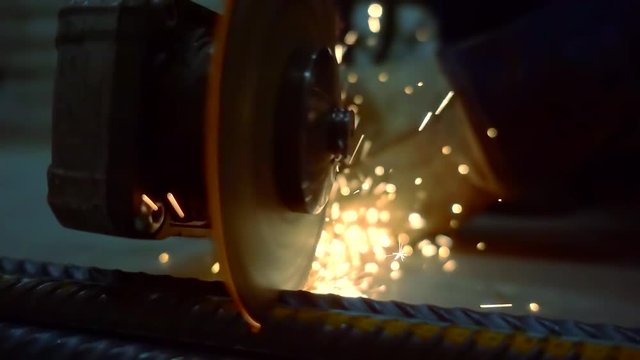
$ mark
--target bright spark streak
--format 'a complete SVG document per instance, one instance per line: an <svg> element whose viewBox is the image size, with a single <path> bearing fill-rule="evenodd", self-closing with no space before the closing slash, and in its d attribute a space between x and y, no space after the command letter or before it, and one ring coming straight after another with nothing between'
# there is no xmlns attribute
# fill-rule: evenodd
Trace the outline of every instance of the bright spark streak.
<svg viewBox="0 0 640 360"><path fill-rule="evenodd" d="M167 196L167 198L180 218L184 218L186 216L185 215L183 211L179 205L176 199L172 193L168 193Z"/></svg>
<svg viewBox="0 0 640 360"><path fill-rule="evenodd" d="M337 44L334 49L336 60L338 64L341 64L345 53L348 47L341 44Z"/></svg>
<svg viewBox="0 0 640 360"><path fill-rule="evenodd" d="M143 194L141 198L153 211L158 211L159 209L159 207L145 194Z"/></svg>
<svg viewBox="0 0 640 360"><path fill-rule="evenodd" d="M453 96L454 96L454 91L450 91L447 95L443 100L438 109L436 110L435 115L440 115L440 114L448 104Z"/></svg>
<svg viewBox="0 0 640 360"><path fill-rule="evenodd" d="M407 256L408 256L404 251L400 241L398 241L398 252L395 252L387 256L389 257L393 256L395 261L399 260L404 261Z"/></svg>
<svg viewBox="0 0 640 360"><path fill-rule="evenodd" d="M513 304L509 304L486 304L480 305L480 308L509 308L513 306Z"/></svg>
<svg viewBox="0 0 640 360"><path fill-rule="evenodd" d="M360 140L359 140L355 149L351 157L350 157L348 165L351 165L361 145L363 140L364 140L365 134L361 135Z"/></svg>
<svg viewBox="0 0 640 360"><path fill-rule="evenodd" d="M432 112L428 112L420 126L418 130L419 132L423 131L423 130L433 115L433 113Z"/></svg>

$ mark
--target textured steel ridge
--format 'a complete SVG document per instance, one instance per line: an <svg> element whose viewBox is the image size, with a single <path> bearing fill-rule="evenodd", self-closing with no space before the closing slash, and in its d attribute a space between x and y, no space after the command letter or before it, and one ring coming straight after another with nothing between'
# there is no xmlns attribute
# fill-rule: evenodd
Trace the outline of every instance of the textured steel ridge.
<svg viewBox="0 0 640 360"><path fill-rule="evenodd" d="M25 346L20 334L40 343L38 349L49 349L30 357L35 358L64 350L68 354L76 354L70 347L105 341L100 349L132 345L131 353L119 357L111 353L98 351L92 358L101 359L173 358L179 355L189 358L198 354L228 358L339 358L384 357L457 359L640 359L640 330L607 325L590 325L573 321L555 321L529 316L515 316L466 310L348 298L331 295L316 295L304 292L282 292L280 302L264 320L263 329L255 335L249 331L220 283L52 264L6 259L0 259L0 351L7 349L8 344L23 344L22 348L33 351L36 347ZM58 347L53 346L58 338L75 340ZM48 358L74 358L68 357L47 355Z"/></svg>

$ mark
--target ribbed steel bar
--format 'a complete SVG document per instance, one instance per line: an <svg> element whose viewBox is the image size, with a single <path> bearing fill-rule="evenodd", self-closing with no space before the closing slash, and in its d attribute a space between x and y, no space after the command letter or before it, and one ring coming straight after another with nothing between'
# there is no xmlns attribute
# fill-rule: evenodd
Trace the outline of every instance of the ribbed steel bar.
<svg viewBox="0 0 640 360"><path fill-rule="evenodd" d="M123 272L4 259L0 259L0 320L7 322L103 334L107 336L151 341L178 347L206 347L212 356L223 350L252 357L311 358L385 357L458 359L640 359L640 330L623 328L611 325L590 325L573 321L555 321L529 316L518 317L495 313L481 313L464 309L448 309L425 305L414 305L326 295L316 295L300 291L282 292L279 303L264 320L263 329L254 335L245 325L220 283Z"/></svg>
<svg viewBox="0 0 640 360"><path fill-rule="evenodd" d="M120 339L99 334L89 334L76 331L53 329L15 323L0 322L0 355L2 359L40 359L55 360L78 359L86 360L95 359L123 359L138 360L149 359L170 360L174 359L187 360L194 360L209 359L213 357L217 359L243 359L247 357L209 349L201 349L173 347L166 344L140 341L136 339Z"/></svg>

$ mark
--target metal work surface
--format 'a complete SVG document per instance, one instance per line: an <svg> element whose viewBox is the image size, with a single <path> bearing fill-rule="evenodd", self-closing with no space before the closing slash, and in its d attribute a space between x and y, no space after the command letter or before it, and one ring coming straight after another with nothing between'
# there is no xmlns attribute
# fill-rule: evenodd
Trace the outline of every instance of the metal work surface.
<svg viewBox="0 0 640 360"><path fill-rule="evenodd" d="M90 334L96 338L116 338L125 343L162 343L156 352L147 353L150 358L163 358L163 347L183 354L205 353L209 356L235 354L242 357L321 358L344 358L358 356L393 356L450 359L456 358L529 359L640 359L640 330L607 325L591 325L570 321L556 321L528 316L517 317L494 313L483 313L462 309L447 309L425 305L416 306L395 302L382 302L359 298L344 298L333 295L316 295L304 292L282 291L278 306L266 317L261 332L252 333L235 308L221 283L79 267L5 259L0 262L0 319L3 323L0 333L0 347L5 349L40 330L16 330L30 326L61 329L60 339L52 332L36 338L44 342L69 338L64 331L81 333L78 340ZM97 351L95 358L132 358L106 352L101 355ZM47 347L51 352L68 351L65 347Z"/></svg>

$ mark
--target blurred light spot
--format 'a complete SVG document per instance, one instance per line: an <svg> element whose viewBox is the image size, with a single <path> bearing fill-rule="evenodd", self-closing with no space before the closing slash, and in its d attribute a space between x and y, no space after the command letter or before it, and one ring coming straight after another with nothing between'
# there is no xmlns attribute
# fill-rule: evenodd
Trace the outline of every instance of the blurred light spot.
<svg viewBox="0 0 640 360"><path fill-rule="evenodd" d="M425 219L419 214L417 213L411 213L408 218L409 223L411 228L414 229L421 229L425 227L426 223Z"/></svg>
<svg viewBox="0 0 640 360"><path fill-rule="evenodd" d="M422 81L421 81L417 83L418 88L419 87L423 87L424 86L424 82Z"/></svg>
<svg viewBox="0 0 640 360"><path fill-rule="evenodd" d="M384 167L380 166L378 166L374 169L374 173L378 176L380 176L384 175L385 171Z"/></svg>
<svg viewBox="0 0 640 360"><path fill-rule="evenodd" d="M454 203L451 207L451 211L455 214L461 214L463 210L463 208L460 204Z"/></svg>
<svg viewBox="0 0 640 360"><path fill-rule="evenodd" d="M481 307L479 308L508 308L514 306L511 304L484 304L479 306Z"/></svg>
<svg viewBox="0 0 640 360"><path fill-rule="evenodd" d="M400 263L397 261L392 261L390 265L390 268L394 271L399 270L400 268Z"/></svg>
<svg viewBox="0 0 640 360"><path fill-rule="evenodd" d="M347 49L348 48L344 45L340 44L336 44L334 48L335 52L335 55L337 63L340 64L342 63L344 55Z"/></svg>
<svg viewBox="0 0 640 360"><path fill-rule="evenodd" d="M359 78L358 74L352 72L350 73L349 73L347 77L347 81L352 84L356 83L357 82Z"/></svg>
<svg viewBox="0 0 640 360"><path fill-rule="evenodd" d="M342 213L342 218L343 222L347 223L352 222L356 222L358 219L358 213L354 210L347 210Z"/></svg>
<svg viewBox="0 0 640 360"><path fill-rule="evenodd" d="M451 146L450 146L446 145L448 146L443 146L441 150L441 151L443 155L447 155L451 154L452 150Z"/></svg>
<svg viewBox="0 0 640 360"><path fill-rule="evenodd" d="M538 312L540 311L540 307L539 304L535 303L530 303L529 306L530 311L534 312Z"/></svg>
<svg viewBox="0 0 640 360"><path fill-rule="evenodd" d="M386 192L391 194L396 192L397 190L397 188L395 184L392 184L390 183L385 186L385 190Z"/></svg>
<svg viewBox="0 0 640 360"><path fill-rule="evenodd" d="M438 254L440 258L444 259L449 257L450 255L450 249L447 247L440 247L438 250Z"/></svg>
<svg viewBox="0 0 640 360"><path fill-rule="evenodd" d="M221 263L217 262L213 264L211 268L211 272L214 274L218 274L220 271L220 264Z"/></svg>
<svg viewBox="0 0 640 360"><path fill-rule="evenodd" d="M351 194L351 191L349 187L347 186L345 186L340 188L340 192L342 196L347 196Z"/></svg>
<svg viewBox="0 0 640 360"><path fill-rule="evenodd" d="M498 202L502 202L503 201L500 197L498 200Z"/></svg>
<svg viewBox="0 0 640 360"><path fill-rule="evenodd" d="M364 269L366 273L374 274L378 273L379 269L379 268L378 264L373 262L368 262L370 263L366 263Z"/></svg>
<svg viewBox="0 0 640 360"><path fill-rule="evenodd" d="M425 42L429 40L429 32L427 27L425 25L417 30L415 34L416 40L418 40L420 42Z"/></svg>
<svg viewBox="0 0 640 360"><path fill-rule="evenodd" d="M412 246L410 245L405 245L402 247L402 251L406 256L410 256L413 255L414 250Z"/></svg>
<svg viewBox="0 0 640 360"><path fill-rule="evenodd" d="M369 47L373 47L377 45L378 41L376 37L369 37L368 39L367 37L366 45Z"/></svg>
<svg viewBox="0 0 640 360"><path fill-rule="evenodd" d="M363 103L364 99L362 95L355 95L353 98L353 103L357 105L361 105Z"/></svg>
<svg viewBox="0 0 640 360"><path fill-rule="evenodd" d="M344 40L345 44L350 45L350 46L355 44L358 38L359 37L357 32L353 30L350 30L345 36Z"/></svg>
<svg viewBox="0 0 640 360"><path fill-rule="evenodd" d="M377 18L380 18L383 14L383 6L378 3L371 3L368 8L368 12L369 16Z"/></svg>
<svg viewBox="0 0 640 360"><path fill-rule="evenodd" d="M433 115L433 113L432 112L428 112L424 119L419 127L418 131L421 132L425 127L430 120Z"/></svg>
<svg viewBox="0 0 640 360"><path fill-rule="evenodd" d="M363 183L362 183L361 187L363 191L367 191L370 190L371 186L372 186L373 180L371 177L367 177Z"/></svg>
<svg viewBox="0 0 640 360"><path fill-rule="evenodd" d="M459 226L459 221L455 219L451 219L449 223L450 227L453 229L457 229Z"/></svg>
<svg viewBox="0 0 640 360"><path fill-rule="evenodd" d="M421 248L421 252L424 257L432 257L438 254L438 247L430 243L429 243L427 244Z"/></svg>
<svg viewBox="0 0 640 360"><path fill-rule="evenodd" d="M448 236L442 234L438 234L435 238L435 242L438 246L443 247L447 247L449 248L453 246L453 239L452 239Z"/></svg>
<svg viewBox="0 0 640 360"><path fill-rule="evenodd" d="M322 265L317 261L313 261L312 266L312 270L314 271L318 271L322 269Z"/></svg>
<svg viewBox="0 0 640 360"><path fill-rule="evenodd" d="M415 185L421 185L423 183L423 179L420 177L419 177L415 179L414 182Z"/></svg>
<svg viewBox="0 0 640 360"><path fill-rule="evenodd" d="M414 90L415 89L411 86L406 86L404 89L405 94L409 95L413 94Z"/></svg>
<svg viewBox="0 0 640 360"><path fill-rule="evenodd" d="M163 252L158 256L158 260L161 264L165 264L169 262L170 258L170 256L167 252Z"/></svg>
<svg viewBox="0 0 640 360"><path fill-rule="evenodd" d="M493 128L489 128L487 131L487 136L491 138L493 138L497 137L498 133L497 129Z"/></svg>
<svg viewBox="0 0 640 360"><path fill-rule="evenodd" d="M366 213L366 219L368 224L372 225L376 224L378 222L380 215L379 217L379 212L377 208L371 207L373 208L369 208Z"/></svg>
<svg viewBox="0 0 640 360"><path fill-rule="evenodd" d="M458 167L458 172L463 175L467 175L469 173L470 169L468 165L464 164L460 164Z"/></svg>
<svg viewBox="0 0 640 360"><path fill-rule="evenodd" d="M383 83L386 83L389 79L389 74L385 72L383 72L378 75L378 80Z"/></svg>
<svg viewBox="0 0 640 360"><path fill-rule="evenodd" d="M395 270L397 271L392 271L390 274L390 278L393 280L399 280L401 278L402 274L400 270Z"/></svg>
<svg viewBox="0 0 640 360"><path fill-rule="evenodd" d="M450 101L451 99L454 95L454 91L450 91L443 100L438 109L436 110L435 115L440 115L442 111L443 111Z"/></svg>
<svg viewBox="0 0 640 360"><path fill-rule="evenodd" d="M379 33L381 29L381 25L380 18L376 17L369 17L368 21L368 25L371 32L374 33Z"/></svg>
<svg viewBox="0 0 640 360"><path fill-rule="evenodd" d="M339 218L341 213L340 206L341 205L337 202L334 202L332 205L330 213L333 220L335 220Z"/></svg>
<svg viewBox="0 0 640 360"><path fill-rule="evenodd" d="M401 244L407 244L410 240L410 238L408 234L404 233L400 233L398 236L398 242Z"/></svg>
<svg viewBox="0 0 640 360"><path fill-rule="evenodd" d="M456 270L457 266L457 262L454 260L448 260L442 267L442 269L446 272L452 272Z"/></svg>
<svg viewBox="0 0 640 360"><path fill-rule="evenodd" d="M389 211L385 210L383 210L379 215L380 221L384 223L388 223L390 220L390 216L391 216Z"/></svg>
<svg viewBox="0 0 640 360"><path fill-rule="evenodd" d="M482 251L486 250L486 243L482 242L478 242L476 246L477 250Z"/></svg>

